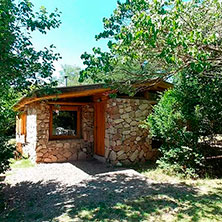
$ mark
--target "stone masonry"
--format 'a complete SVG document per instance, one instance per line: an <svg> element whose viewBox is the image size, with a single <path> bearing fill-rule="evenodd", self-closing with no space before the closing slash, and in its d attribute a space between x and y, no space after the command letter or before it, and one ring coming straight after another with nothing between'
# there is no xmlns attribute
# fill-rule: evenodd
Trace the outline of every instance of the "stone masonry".
<svg viewBox="0 0 222 222"><path fill-rule="evenodd" d="M27 115L26 130L27 132L26 139L24 135L16 135L16 139L17 143L21 144L22 152L23 155L28 156L34 161L36 160L36 153L35 148L36 150L37 134L37 113L35 105L31 105L25 107L25 111Z"/></svg>
<svg viewBox="0 0 222 222"><path fill-rule="evenodd" d="M118 98L116 99L109 99L107 102L106 114L105 151L105 160L115 165L121 164L131 164L137 162L143 162L147 160L155 158L158 152L156 149L152 149L151 140L148 136L149 132L139 126L142 121L146 119L147 115L151 112L152 108L148 100L142 99L129 99ZM93 156L94 128L94 110L93 105L82 106L81 111L81 139L57 140L49 140L50 107L45 101L26 105L25 110L27 114L27 131L26 140L22 141L22 137L17 136L17 142L21 144L22 142L22 150L24 154L28 154L32 160L38 163L45 162L63 162L71 160L82 160L87 158Z"/></svg>
<svg viewBox="0 0 222 222"><path fill-rule="evenodd" d="M151 112L152 108L149 101L145 100L133 99L124 99L118 98L108 100L106 118L105 150L105 158L113 164L123 163L124 164L131 164L137 162L142 162L156 157L157 153L157 149L152 149L151 144L151 139L148 138L148 131L141 128L139 125L142 121L146 119L147 115Z"/></svg>
<svg viewBox="0 0 222 222"><path fill-rule="evenodd" d="M94 111L93 107L89 106L83 106L81 112L82 116L81 121L81 126L83 134L81 139L57 140L49 140L49 127L50 111L49 106L44 102L40 102L42 103L37 103L27 106L26 112L27 112L27 142L23 146L23 152L26 153L34 160L38 163L43 162L63 162L71 160L82 160L92 155L93 150L93 119ZM35 114L32 121L28 121L32 117L28 114L30 114L30 109ZM29 140L29 133L33 138ZM35 120L33 119L35 115Z"/></svg>

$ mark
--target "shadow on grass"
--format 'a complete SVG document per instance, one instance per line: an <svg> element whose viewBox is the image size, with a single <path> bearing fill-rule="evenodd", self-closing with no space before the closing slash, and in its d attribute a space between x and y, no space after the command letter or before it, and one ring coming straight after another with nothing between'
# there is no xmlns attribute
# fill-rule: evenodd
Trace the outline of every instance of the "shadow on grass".
<svg viewBox="0 0 222 222"><path fill-rule="evenodd" d="M221 210L216 203L220 200L222 193L221 189L214 192L208 195L200 195L197 190L190 186L180 184L158 183L151 183L139 175L128 176L122 170L121 173L101 174L92 179L80 182L79 184L71 186L67 186L54 181L43 182L43 181L37 183L25 182L20 183L13 187L7 186L3 188L4 195L6 206L5 210L0 215L0 221L11 222L18 221L23 221L27 222L32 221L60 221L59 216L64 215L71 220L62 221L71 221L75 218L82 221L140 221L155 216L167 215L170 213L175 212L178 219L186 217L191 217L192 221L197 221L202 217L209 219L214 216L220 218L222 214ZM206 204L208 208L203 208Z"/></svg>
<svg viewBox="0 0 222 222"><path fill-rule="evenodd" d="M157 169L158 166L156 162L154 161L146 161L148 162L140 163L135 163L135 164L128 167L129 168L136 170L136 171L141 173L154 170Z"/></svg>

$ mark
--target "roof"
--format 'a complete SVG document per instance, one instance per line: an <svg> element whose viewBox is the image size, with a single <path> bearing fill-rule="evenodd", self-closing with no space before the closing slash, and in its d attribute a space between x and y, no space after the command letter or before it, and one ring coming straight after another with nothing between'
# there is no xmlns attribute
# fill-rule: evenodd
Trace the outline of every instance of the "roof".
<svg viewBox="0 0 222 222"><path fill-rule="evenodd" d="M15 110L18 110L25 106L34 102L45 100L61 98L69 98L80 97L91 96L99 94L102 94L111 91L111 88L106 88L104 84L93 84L89 85L84 85L65 87L60 87L52 88L52 93L46 94L39 93L41 92L41 90L37 90L33 92L31 96L25 96L23 97L13 106ZM160 81L155 85L164 89L168 89L168 88L172 87L172 84L164 81ZM148 83L142 85L150 85L155 81L151 81Z"/></svg>
<svg viewBox="0 0 222 222"><path fill-rule="evenodd" d="M76 91L74 92L80 91L91 90L95 89L104 88L104 84L92 84L88 85L79 85L75 86L59 87L54 88L56 89L62 92L62 93L66 93Z"/></svg>

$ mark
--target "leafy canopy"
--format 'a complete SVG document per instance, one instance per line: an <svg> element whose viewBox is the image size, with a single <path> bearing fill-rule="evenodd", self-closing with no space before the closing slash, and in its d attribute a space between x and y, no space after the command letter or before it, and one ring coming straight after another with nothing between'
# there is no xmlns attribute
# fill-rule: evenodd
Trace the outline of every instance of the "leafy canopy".
<svg viewBox="0 0 222 222"><path fill-rule="evenodd" d="M210 77L221 71L222 53L221 47L222 37L221 33L222 7L220 0L205 0L201 1L193 0L189 1L175 0L127 0L123 3L119 2L111 17L103 19L104 31L96 36L96 40L105 39L109 40L108 44L109 52L104 52L99 48L93 48L93 53L91 54L85 52L82 56L83 62L87 67L81 74L82 80L90 76L95 81L104 81L108 83L122 82L117 86L130 85L136 82L143 82L152 78L163 79L167 79L172 76L189 68L194 73L198 74L203 74Z"/></svg>
<svg viewBox="0 0 222 222"><path fill-rule="evenodd" d="M41 7L40 11L35 13L33 10L33 4L28 0L23 0L16 4L14 0L2 0L0 6L0 35L1 39L0 44L0 97L5 93L5 89L12 87L20 91L34 85L43 85L47 83L43 80L48 77L50 81L53 70L54 72L53 62L59 58L59 54L54 54L53 51L54 46L52 44L49 49L44 48L44 50L36 51L31 41L31 32L36 31L46 34L46 31L60 26L60 22L58 18L60 14L57 9L52 13L49 14L44 7Z"/></svg>
<svg viewBox="0 0 222 222"><path fill-rule="evenodd" d="M52 13L48 13L46 9L43 7L37 12L33 12L33 4L28 0L22 0L17 3L13 0L1 0L0 5L0 173L8 167L8 159L12 152L11 148L7 142L11 127L14 125L15 115L11 107L22 93L29 92L31 88L47 86L49 83L53 85L56 83L51 82L54 69L53 62L60 58L59 54L53 52L54 46L37 51L32 44L31 32L38 31L44 34L50 29L59 27L60 23L61 23L59 19L60 14L57 9Z"/></svg>
<svg viewBox="0 0 222 222"><path fill-rule="evenodd" d="M210 170L215 174L222 171L220 171L219 162L221 165L221 160L214 159L214 161L209 162L208 158L214 156L222 155L222 150L217 148L219 138L217 134L222 134L222 127L220 123L222 120L222 79L219 77L210 78L193 74L190 71L182 75L178 76L175 82L175 87L163 94L158 104L154 108L153 113L149 115L147 119L142 127L149 128L152 136L158 139L163 143L160 149L162 156L159 161L160 166L166 169L170 164L178 172L191 175L198 174L200 175Z"/></svg>

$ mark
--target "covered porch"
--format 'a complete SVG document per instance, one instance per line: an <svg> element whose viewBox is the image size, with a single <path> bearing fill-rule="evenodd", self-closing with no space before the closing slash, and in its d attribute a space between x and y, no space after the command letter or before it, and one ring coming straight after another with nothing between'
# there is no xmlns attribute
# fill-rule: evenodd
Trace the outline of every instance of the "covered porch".
<svg viewBox="0 0 222 222"><path fill-rule="evenodd" d="M69 87L59 88L60 93L57 95L52 95L41 97L36 96L35 98L21 100L19 106L16 107L21 111L20 129L23 125L24 129L17 133L17 148L18 146L21 153L28 154L36 163L45 162L64 162L72 160L83 160L92 158L94 156L98 156L104 158L105 152L105 114L109 91L108 89L101 89L99 83L98 85L75 87Z"/></svg>

